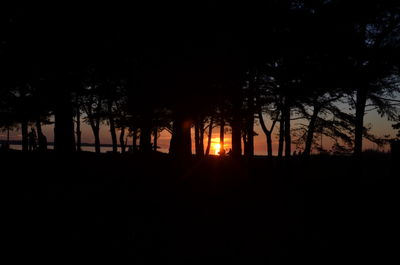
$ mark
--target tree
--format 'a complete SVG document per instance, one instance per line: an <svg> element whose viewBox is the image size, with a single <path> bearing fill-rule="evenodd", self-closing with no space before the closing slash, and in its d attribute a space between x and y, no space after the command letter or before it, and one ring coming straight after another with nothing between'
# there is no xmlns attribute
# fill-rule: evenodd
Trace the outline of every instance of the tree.
<svg viewBox="0 0 400 265"><path fill-rule="evenodd" d="M87 80L87 83L85 87L85 91L82 92L81 101L81 106L85 114L84 121L89 124L92 130L95 142L95 152L100 154L100 126L104 117L103 105L104 101L103 95L100 90L99 87L95 81L95 79ZM92 77L94 74L92 72Z"/></svg>
<svg viewBox="0 0 400 265"><path fill-rule="evenodd" d="M398 131L396 136L399 138L400 138L400 116L398 119L399 122L396 123L392 125L393 129L397 129Z"/></svg>
<svg viewBox="0 0 400 265"><path fill-rule="evenodd" d="M195 136L195 151L197 156L202 157L205 155L204 144L204 137L207 126L206 127L207 118L205 117L201 114L200 114L196 116L194 124ZM211 141L211 139L208 140ZM209 148L208 151L209 153Z"/></svg>
<svg viewBox="0 0 400 265"><path fill-rule="evenodd" d="M397 53L398 47L394 46L392 40L398 30L400 23L400 17L398 16L399 6L386 1L371 1L360 9L358 4L352 4L341 3L342 16L348 27L348 31L353 33L353 38L348 40L348 47L341 52L346 53L350 61L345 68L348 74L346 76L351 82L347 85L351 89L349 94L351 98L350 103L355 110L355 125L354 152L356 156L360 155L362 151L362 140L365 135L364 124L364 117L368 100L373 104L376 103L376 98L387 91L388 87L379 85L381 81L393 74L395 68L392 62L394 58L398 58Z"/></svg>

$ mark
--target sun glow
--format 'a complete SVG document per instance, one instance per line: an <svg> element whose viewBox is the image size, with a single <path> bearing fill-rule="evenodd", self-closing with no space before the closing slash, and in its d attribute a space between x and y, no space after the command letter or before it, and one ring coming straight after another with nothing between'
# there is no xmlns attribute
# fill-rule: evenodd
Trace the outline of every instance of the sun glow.
<svg viewBox="0 0 400 265"><path fill-rule="evenodd" d="M215 155L219 155L220 150L221 146L219 143L215 143L217 144L214 144Z"/></svg>

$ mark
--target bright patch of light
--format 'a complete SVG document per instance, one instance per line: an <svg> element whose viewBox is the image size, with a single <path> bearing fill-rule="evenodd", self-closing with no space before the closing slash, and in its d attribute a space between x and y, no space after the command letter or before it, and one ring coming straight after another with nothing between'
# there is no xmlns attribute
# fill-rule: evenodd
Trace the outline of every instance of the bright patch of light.
<svg viewBox="0 0 400 265"><path fill-rule="evenodd" d="M219 155L220 150L221 146L219 143L216 143L215 145L214 143L215 155Z"/></svg>

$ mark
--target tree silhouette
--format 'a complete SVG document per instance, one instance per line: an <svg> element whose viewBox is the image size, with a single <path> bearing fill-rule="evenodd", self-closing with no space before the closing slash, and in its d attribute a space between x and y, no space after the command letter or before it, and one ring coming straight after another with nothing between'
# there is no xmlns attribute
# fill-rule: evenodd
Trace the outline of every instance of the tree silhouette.
<svg viewBox="0 0 400 265"><path fill-rule="evenodd" d="M177 156L190 156L192 140L191 129L194 129L194 144L197 155L209 154L211 141L204 151L204 134L211 131L216 124L221 124L220 136L226 137L225 128L232 132L232 157L242 156L242 140L245 156L254 156L254 126L259 123L266 137L268 155L272 156L272 138L275 133L279 135L278 156L290 156L292 143L304 144L304 155L310 155L316 132L329 137L343 149L353 148L356 155L362 153L362 138L379 141L363 124L366 111L374 110L391 120L395 119L398 103L394 98L399 89L399 5L388 1L351 2L339 0L325 1L285 0L281 1L267 1L262 4L204 3L192 8L187 3L188 12L176 12L178 4L166 3L156 7L143 3L136 7L147 18L144 25L140 16L134 16L123 6L99 4L78 9L72 7L54 8L54 12L47 12L43 5L22 6L6 12L1 21L2 32L0 47L1 70L2 122L4 128L20 123L22 135L23 149L27 150L27 131L30 124L34 123L40 136L42 125L54 120L55 150L64 154L81 148L80 122L83 118L92 128L96 152L100 152L100 124L108 124L114 152L125 150L127 129L133 137L140 137L139 150L146 153L156 150L159 132L167 128L171 132L170 153ZM182 23L171 21L167 16L174 14ZM302 119L308 123L297 126L293 119ZM350 105L351 111L344 111L337 105ZM216 110L223 110L223 116L217 114ZM165 18L163 23L154 22Z"/></svg>

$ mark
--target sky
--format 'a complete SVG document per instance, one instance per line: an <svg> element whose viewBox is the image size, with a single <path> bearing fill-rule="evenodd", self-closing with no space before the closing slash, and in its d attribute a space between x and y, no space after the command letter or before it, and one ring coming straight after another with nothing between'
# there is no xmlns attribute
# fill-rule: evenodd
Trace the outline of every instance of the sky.
<svg viewBox="0 0 400 265"><path fill-rule="evenodd" d="M378 137L382 137L389 134L392 138L396 135L396 131L391 128L392 122L388 121L386 117L380 117L376 111L366 113L364 125L372 124L371 133ZM259 125L255 125L255 131L258 135L254 137L254 141L255 155L266 155L266 140L265 135ZM168 152L171 135L168 131L163 131L158 140L159 151ZM86 124L82 124L82 142L87 143L93 143L94 141L93 135L90 127ZM100 130L101 144L111 144L111 138L108 127L107 125L103 124ZM213 145L211 147L210 153L215 154L215 144L219 143L219 127L213 128L212 141ZM43 126L43 131L49 142L53 142L54 130L53 125ZM280 127L276 126L274 130L275 133L273 137L273 154L276 155L278 146L278 140L277 133ZM376 149L378 148L376 144L364 139L363 146L364 149ZM322 140L323 148L330 150L332 143L325 135ZM231 146L231 134L227 133L225 136L225 149L228 151ZM10 133L10 138L13 140L21 140L21 135L20 131L14 131ZM6 132L0 132L0 140L6 140ZM85 147L84 150L90 151L94 151L94 147ZM102 147L102 152L111 150L111 148ZM294 128L299 121L292 121L292 125ZM132 145L132 139L128 137L128 144ZM388 151L388 146L378 150ZM205 135L204 143L206 149L207 137ZM296 150L296 146L292 144L292 151ZM194 134L192 129L192 142L194 139ZM192 143L193 154L194 152L194 144ZM318 137L319 142L319 134L314 137ZM267 120L267 124L271 121ZM117 133L119 136L119 131Z"/></svg>

